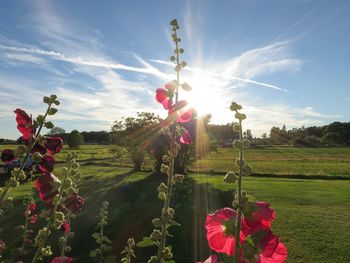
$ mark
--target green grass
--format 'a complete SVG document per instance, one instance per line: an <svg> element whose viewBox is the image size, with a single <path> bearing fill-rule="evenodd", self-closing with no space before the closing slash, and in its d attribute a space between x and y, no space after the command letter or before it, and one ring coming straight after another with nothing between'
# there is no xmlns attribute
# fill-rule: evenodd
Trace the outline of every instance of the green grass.
<svg viewBox="0 0 350 263"><path fill-rule="evenodd" d="M252 165L254 174L285 175L299 175L338 176L350 177L350 148L309 148L287 147L265 147L257 148L247 149L245 159ZM202 159L196 162L191 166L191 170L201 172L206 172L210 171L217 172L225 172L235 168L234 163L237 153L231 148L220 148L217 152L213 152L209 154Z"/></svg>
<svg viewBox="0 0 350 263"><path fill-rule="evenodd" d="M244 181L244 188L259 200L271 203L276 212L276 219L273 225L273 230L287 246L289 251L288 263L303 263L350 262L350 219L350 181L338 180L294 179L247 177ZM162 203L157 198L156 188L164 177L143 172L131 173L125 162L121 168L113 162L107 146L83 146L80 150L80 155L86 160L81 161L81 171L84 177L80 187L80 193L85 199L84 209L72 223L72 227L77 236L69 242L73 249L71 255L79 262L91 262L88 256L88 251L97 247L90 236L95 230L98 212L102 202L106 200L110 203L108 225L105 232L113 242L114 253L119 260L127 238L134 237L138 241L152 232L151 220L159 215ZM222 175L199 174L191 173L181 185L176 185L172 205L176 210L176 220L183 226L170 230L174 237L168 240L173 247L176 262L192 262L205 259L210 253L205 236L204 226L206 214L231 204L233 195L232 186L224 183ZM349 175L350 152L349 148L307 148L272 147L259 149L251 149L247 151L247 158L258 173L322 175ZM25 195L31 192L32 183L25 183L11 192L15 206L7 211L5 217L0 219L0 239L5 240L9 248L18 247L19 235L16 226L23 223L23 208L19 200ZM212 153L198 162L207 164L201 167L202 171L207 170L224 171L232 169L233 163L232 149L219 149L219 153ZM137 262L145 262L154 252L153 248L136 250L138 257ZM61 176L64 163L58 163L54 172L57 176ZM92 161L88 152L98 152ZM58 234L52 236L52 244L56 243ZM57 156L63 159L66 150ZM39 224L44 222L40 219Z"/></svg>

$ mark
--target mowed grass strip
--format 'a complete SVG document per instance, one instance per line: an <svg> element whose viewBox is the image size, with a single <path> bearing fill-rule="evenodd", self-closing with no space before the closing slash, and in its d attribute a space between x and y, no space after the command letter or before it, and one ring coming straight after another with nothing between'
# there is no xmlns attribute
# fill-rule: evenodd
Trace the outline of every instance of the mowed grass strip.
<svg viewBox="0 0 350 263"><path fill-rule="evenodd" d="M252 165L254 174L289 175L308 175L339 176L350 177L350 148L341 147L337 148L315 148L283 147L264 147L260 148L248 148L245 153L245 159ZM217 152L211 152L208 155L192 164L190 170L198 172L206 172L210 171L217 172L225 172L235 168L234 161L239 152L231 148L219 148Z"/></svg>
<svg viewBox="0 0 350 263"><path fill-rule="evenodd" d="M275 210L276 214L276 219L273 224L273 231L281 237L281 241L288 247L289 253L289 257L287 262L299 263L312 262L350 262L350 244L348 241L350 237L350 201L350 181L305 180L270 178L244 178L243 189L245 189L258 200L269 202ZM231 191L236 186L227 184L223 182L223 176L214 175L191 175L198 183L207 184L221 191Z"/></svg>

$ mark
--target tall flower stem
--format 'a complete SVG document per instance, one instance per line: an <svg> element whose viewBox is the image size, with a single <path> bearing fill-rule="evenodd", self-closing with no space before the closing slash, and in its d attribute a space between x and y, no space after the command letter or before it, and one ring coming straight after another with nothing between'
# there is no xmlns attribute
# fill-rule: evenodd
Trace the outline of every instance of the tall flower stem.
<svg viewBox="0 0 350 263"><path fill-rule="evenodd" d="M29 209L27 208L25 213L26 213L25 219L25 223L24 230L23 239L20 251L21 254L23 255L25 247L25 246L27 239L28 226L29 214Z"/></svg>
<svg viewBox="0 0 350 263"><path fill-rule="evenodd" d="M69 213L67 220L67 222L66 222L69 226L69 230L64 232L63 238L64 236L64 243L63 241L60 253L60 257L63 258L64 258L66 250L65 252L65 249L68 242L70 230L70 227L71 217Z"/></svg>
<svg viewBox="0 0 350 263"><path fill-rule="evenodd" d="M59 189L59 193L58 200L55 205L52 211L46 226L47 229L50 230L52 222L61 200L63 196L63 192L64 192L62 188L66 183L68 176L69 173L71 168L71 164L70 164L67 170L62 183ZM45 236L44 242L38 247L36 252L33 258L32 263L33 263L37 262L41 252L41 249L46 245L47 237L49 236Z"/></svg>
<svg viewBox="0 0 350 263"><path fill-rule="evenodd" d="M237 212L237 214L235 231L235 242L234 263L238 263L240 244L240 234L241 220L242 212L241 208L242 198L242 178L243 158L243 145L241 142L241 145L239 151L239 171L237 183L237 194L236 192L238 205ZM242 125L242 121L240 118L239 123L240 128L239 135L239 140L242 142L243 140Z"/></svg>
<svg viewBox="0 0 350 263"><path fill-rule="evenodd" d="M169 169L167 183L167 192L162 211L167 211L169 208L172 193L173 181L174 170L175 156L176 126L177 128L176 122L171 126L171 131L170 156ZM180 83L180 67L181 69L180 60L179 45L179 41L177 33L177 21L173 26L175 47L176 63L176 68L175 66L176 74L176 78L175 101L175 106L178 102L178 90ZM161 237L157 253L157 262L162 262L162 254L165 247L166 242L167 228L165 220L162 220L161 229Z"/></svg>
<svg viewBox="0 0 350 263"><path fill-rule="evenodd" d="M24 157L22 158L20 166L16 176L18 177L23 170L29 156L33 148L37 142L39 138L40 133L44 125L45 121L46 118L51 108L53 102L49 102L48 107L44 116L43 117L42 124L41 122L39 128L34 137L34 138L27 149L27 150ZM12 187L9 185L7 185L3 191L0 197L0 205L1 205L7 194L11 189Z"/></svg>

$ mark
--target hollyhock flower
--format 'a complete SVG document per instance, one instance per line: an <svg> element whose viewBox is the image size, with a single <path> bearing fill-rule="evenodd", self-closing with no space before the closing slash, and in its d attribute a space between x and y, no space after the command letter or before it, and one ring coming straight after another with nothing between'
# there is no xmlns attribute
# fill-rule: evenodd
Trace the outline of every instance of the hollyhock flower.
<svg viewBox="0 0 350 263"><path fill-rule="evenodd" d="M66 232L64 233L69 233L70 229L70 224L66 221L65 220L61 227L62 231Z"/></svg>
<svg viewBox="0 0 350 263"><path fill-rule="evenodd" d="M192 142L192 138L190 134L187 130L184 129L184 130L180 138L180 142L184 144L190 144Z"/></svg>
<svg viewBox="0 0 350 263"><path fill-rule="evenodd" d="M223 208L218 210L211 214L207 215L206 222L205 226L207 231L207 237L208 243L210 248L217 252L224 253L231 256L234 254L235 243L234 232L234 226L237 215L236 211L230 208ZM243 220L241 225L242 231L241 230L240 237L242 243L246 236L242 233L248 232L248 228Z"/></svg>
<svg viewBox="0 0 350 263"><path fill-rule="evenodd" d="M45 155L42 159L42 160L39 164L39 169L43 174L47 173L51 173L53 171L55 162L54 158L51 156Z"/></svg>
<svg viewBox="0 0 350 263"><path fill-rule="evenodd" d="M73 261L72 257L56 257L50 262L53 263L72 263Z"/></svg>
<svg viewBox="0 0 350 263"><path fill-rule="evenodd" d="M37 214L35 214L31 217L30 222L31 224L35 224L36 223L38 218Z"/></svg>
<svg viewBox="0 0 350 263"><path fill-rule="evenodd" d="M216 260L218 260L216 255L214 254L215 255L211 255L206 261L202 262L196 262L199 263L217 263L218 261Z"/></svg>
<svg viewBox="0 0 350 263"><path fill-rule="evenodd" d="M164 109L168 109L167 110L171 108L173 104L172 99L174 92L175 88L176 90L176 85L174 82L170 82L165 85L165 88L158 88L156 91L156 100L163 105Z"/></svg>
<svg viewBox="0 0 350 263"><path fill-rule="evenodd" d="M81 211L84 204L84 199L80 196L76 194L70 194L72 195L68 196L64 202L64 207L70 211L71 213L76 214Z"/></svg>
<svg viewBox="0 0 350 263"><path fill-rule="evenodd" d="M272 223L275 218L275 214L274 210L270 208L270 204L265 202L256 202L253 206L253 211L250 215L246 215L245 218L246 223L249 227L251 233L263 229L270 229Z"/></svg>
<svg viewBox="0 0 350 263"><path fill-rule="evenodd" d="M33 212L35 210L36 206L35 202L34 204L29 204L27 208L28 211Z"/></svg>
<svg viewBox="0 0 350 263"><path fill-rule="evenodd" d="M46 148L40 144L39 143L35 143L35 144L32 149L31 152L31 153L38 152L42 155L44 155L46 152Z"/></svg>
<svg viewBox="0 0 350 263"><path fill-rule="evenodd" d="M53 155L60 152L60 151L63 146L63 141L61 137L47 137L44 144L47 150L49 155Z"/></svg>
<svg viewBox="0 0 350 263"><path fill-rule="evenodd" d="M247 263L251 262L246 257L253 258L256 262L263 263L281 263L285 262L288 253L286 247L280 242L278 237L273 234L270 229L271 224L275 217L274 211L270 208L268 203L260 202L255 203L255 209L249 217L242 217L241 223L240 240L243 247L239 252L240 256L239 261L241 263ZM235 222L237 215L236 211L229 208L223 208L207 216L206 224L207 234L207 238L210 248L218 252L224 253L231 256L235 253L234 249L235 245L234 232ZM245 241L248 237L254 239L254 244Z"/></svg>
<svg viewBox="0 0 350 263"><path fill-rule="evenodd" d="M22 133L22 137L28 144L34 135L35 131L35 129L33 123L32 118L28 116L28 114L24 111L20 109L17 108L14 112L16 113L17 129Z"/></svg>
<svg viewBox="0 0 350 263"><path fill-rule="evenodd" d="M15 155L14 150L8 149L4 149L1 154L1 160L6 163L10 163L11 162L15 159L16 159Z"/></svg>
<svg viewBox="0 0 350 263"><path fill-rule="evenodd" d="M52 203L51 202L53 198L58 192L54 184L60 182L58 178L56 177L51 173L45 173L47 174L41 176L36 179L35 184L35 188L38 190L40 199L45 202L50 203Z"/></svg>
<svg viewBox="0 0 350 263"><path fill-rule="evenodd" d="M186 123L190 121L191 121L194 110L193 108L186 109L187 103L186 101L182 100L177 103L170 108L169 109L168 117L164 120L161 121L161 125L164 127L167 127L176 121L176 122L181 123Z"/></svg>

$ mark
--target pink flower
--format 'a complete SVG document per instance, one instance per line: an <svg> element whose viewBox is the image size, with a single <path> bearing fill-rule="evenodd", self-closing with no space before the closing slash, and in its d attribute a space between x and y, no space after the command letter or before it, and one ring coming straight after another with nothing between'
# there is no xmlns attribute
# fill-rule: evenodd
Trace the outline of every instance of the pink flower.
<svg viewBox="0 0 350 263"><path fill-rule="evenodd" d="M180 142L184 144L190 144L192 142L192 138L190 134L187 130L184 129L184 130L180 138Z"/></svg>
<svg viewBox="0 0 350 263"><path fill-rule="evenodd" d="M84 199L80 196L76 194L70 194L72 195L68 196L64 202L64 204L65 208L69 210L71 213L76 214L81 211L84 204Z"/></svg>
<svg viewBox="0 0 350 263"><path fill-rule="evenodd" d="M63 141L61 137L48 137L45 142L44 144L47 150L49 155L53 155L60 152L60 151L63 146Z"/></svg>
<svg viewBox="0 0 350 263"><path fill-rule="evenodd" d="M199 263L217 263L218 261L217 262L217 257L214 253L214 255L211 255L206 261L202 262L196 262Z"/></svg>
<svg viewBox="0 0 350 263"><path fill-rule="evenodd" d="M170 82L165 85L165 88L158 88L156 91L156 100L163 105L164 109L170 109L172 106L173 105L172 98L174 94L174 90L176 89L176 86L174 82Z"/></svg>
<svg viewBox="0 0 350 263"><path fill-rule="evenodd" d="M40 199L45 202L50 203L52 203L51 202L53 198L58 192L54 185L56 183L54 182L59 182L59 179L56 177L51 173L47 173L37 178L35 182L35 188L38 190Z"/></svg>
<svg viewBox="0 0 350 263"><path fill-rule="evenodd" d="M35 224L36 223L38 218L37 214L34 214L30 219L30 223L33 224Z"/></svg>
<svg viewBox="0 0 350 263"><path fill-rule="evenodd" d="M66 221L65 220L63 224L62 224L61 228L65 233L69 233L70 229L70 224Z"/></svg>
<svg viewBox="0 0 350 263"><path fill-rule="evenodd" d="M217 252L224 253L232 256L234 253L235 242L233 226L237 216L237 212L230 208L223 208L216 211L212 214L207 215L206 222L205 226L207 231L207 237L208 243L210 248ZM243 232L249 231L244 221L242 221L241 228L245 230L240 234L241 242L245 239Z"/></svg>
<svg viewBox="0 0 350 263"><path fill-rule="evenodd" d="M36 206L35 202L34 204L29 204L27 208L27 209L30 213L34 211L36 207Z"/></svg>
<svg viewBox="0 0 350 263"><path fill-rule="evenodd" d="M275 214L274 210L270 208L270 204L265 202L256 202L253 207L253 211L251 215L245 217L245 220L250 229L250 233L263 229L270 229L272 223L275 218Z"/></svg>
<svg viewBox="0 0 350 263"><path fill-rule="evenodd" d="M239 263L246 263L250 262L246 257L254 258L255 262L266 263L281 263L285 262L288 253L286 247L280 242L278 237L273 234L270 229L271 223L275 217L274 211L270 208L268 203L258 202L253 205L256 205L256 209L249 218L245 217L242 217L241 224L240 239L242 250L239 251ZM235 222L237 215L236 211L229 208L223 208L207 216L206 222L207 236L208 243L211 249L218 252L224 253L231 256L234 255L235 242L234 233ZM253 244L245 240L249 238L254 240Z"/></svg>
<svg viewBox="0 0 350 263"><path fill-rule="evenodd" d="M6 163L9 163L16 159L15 155L14 150L8 149L4 149L1 154L1 160Z"/></svg>
<svg viewBox="0 0 350 263"><path fill-rule="evenodd" d="M35 131L35 129L32 120L32 118L28 116L28 114L24 111L20 109L17 108L14 112L16 113L17 129L22 133L22 137L28 144L34 135Z"/></svg>
<svg viewBox="0 0 350 263"><path fill-rule="evenodd" d="M51 173L53 171L55 162L54 158L51 156L45 155L42 159L42 160L39 164L39 169L43 174L47 173Z"/></svg>
<svg viewBox="0 0 350 263"><path fill-rule="evenodd" d="M72 257L56 257L50 262L53 263L72 263L73 261Z"/></svg>

